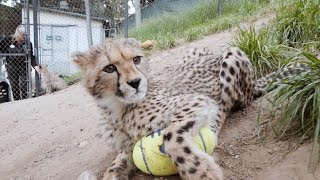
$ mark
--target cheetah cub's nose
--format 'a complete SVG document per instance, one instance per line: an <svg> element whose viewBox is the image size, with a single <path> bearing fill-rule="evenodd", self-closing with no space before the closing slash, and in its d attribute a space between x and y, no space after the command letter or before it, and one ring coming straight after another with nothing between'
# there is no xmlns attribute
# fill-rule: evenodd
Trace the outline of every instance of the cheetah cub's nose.
<svg viewBox="0 0 320 180"><path fill-rule="evenodd" d="M138 88L140 84L141 79L139 78L137 78L131 81L127 82L130 86L136 89L138 89Z"/></svg>

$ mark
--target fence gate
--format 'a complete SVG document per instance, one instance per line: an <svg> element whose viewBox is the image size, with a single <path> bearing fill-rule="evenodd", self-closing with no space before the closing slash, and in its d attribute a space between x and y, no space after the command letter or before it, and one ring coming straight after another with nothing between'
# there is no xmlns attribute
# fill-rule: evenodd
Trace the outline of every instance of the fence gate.
<svg viewBox="0 0 320 180"><path fill-rule="evenodd" d="M0 31L1 35L0 40L0 74L1 92L6 92L0 94L0 100L4 101L15 100L19 100L29 98L33 96L32 78L31 67L31 58L35 58L32 55L32 47L30 41L30 24L29 11L22 11L22 7L25 9L29 9L29 1L22 1L25 3L17 3L14 1L8 1L0 4ZM8 98L3 98L5 96Z"/></svg>

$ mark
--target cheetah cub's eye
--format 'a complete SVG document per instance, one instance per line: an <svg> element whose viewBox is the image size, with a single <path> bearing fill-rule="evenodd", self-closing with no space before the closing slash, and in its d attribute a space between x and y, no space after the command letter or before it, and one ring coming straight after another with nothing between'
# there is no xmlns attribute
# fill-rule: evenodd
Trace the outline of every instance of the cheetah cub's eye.
<svg viewBox="0 0 320 180"><path fill-rule="evenodd" d="M108 65L104 67L103 71L108 73L112 73L116 71L118 69L113 65Z"/></svg>
<svg viewBox="0 0 320 180"><path fill-rule="evenodd" d="M133 61L135 65L136 65L140 64L141 60L141 56L137 56L133 58Z"/></svg>

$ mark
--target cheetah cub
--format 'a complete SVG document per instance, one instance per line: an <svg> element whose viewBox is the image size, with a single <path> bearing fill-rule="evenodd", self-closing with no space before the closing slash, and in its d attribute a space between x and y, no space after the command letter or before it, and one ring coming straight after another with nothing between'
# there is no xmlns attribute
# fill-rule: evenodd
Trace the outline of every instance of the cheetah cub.
<svg viewBox="0 0 320 180"><path fill-rule="evenodd" d="M58 91L66 88L67 87L67 83L64 80L50 72L48 69L48 66L45 64L39 64L39 65L35 67L35 69L41 76L46 90L46 94L49 94L55 91Z"/></svg>
<svg viewBox="0 0 320 180"><path fill-rule="evenodd" d="M101 109L104 133L117 155L104 174L103 180L113 180L128 179L131 173L135 168L132 161L131 155L135 142L140 138L159 129L164 129L164 144L166 152L176 165L181 178L188 180L204 179L211 180L223 180L223 172L213 157L198 149L191 139L204 126L208 126L218 135L226 117L231 111L234 106L245 107L253 100L255 92L252 67L250 61L242 51L237 48L231 48L224 53L219 55L208 53L201 53L199 49L194 49L194 59L178 67L168 79L161 81L154 81L146 78L145 60L143 52L140 47L139 42L133 39L125 39L115 40L107 39L101 44L91 48L85 52L77 52L72 57L73 62L79 66L83 73L83 79L84 85L89 93L97 101L97 106ZM96 176L90 171L85 171L79 176L78 180L96 180Z"/></svg>

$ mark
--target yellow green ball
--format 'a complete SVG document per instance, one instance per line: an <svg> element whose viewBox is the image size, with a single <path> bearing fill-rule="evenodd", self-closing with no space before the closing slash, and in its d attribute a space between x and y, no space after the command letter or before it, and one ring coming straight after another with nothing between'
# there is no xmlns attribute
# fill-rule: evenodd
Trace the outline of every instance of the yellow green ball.
<svg viewBox="0 0 320 180"><path fill-rule="evenodd" d="M134 147L132 157L133 157L133 161L136 167L144 173L149 174L156 176L166 176L173 175L178 173L177 169L175 165L169 157L164 151L163 138L162 130L157 130L159 131L154 132L147 136L143 137L137 141ZM213 153L214 149L217 145L217 135L211 131L209 127L208 126L201 128L198 134L194 137L194 141L197 146L201 149L207 153L211 155Z"/></svg>

